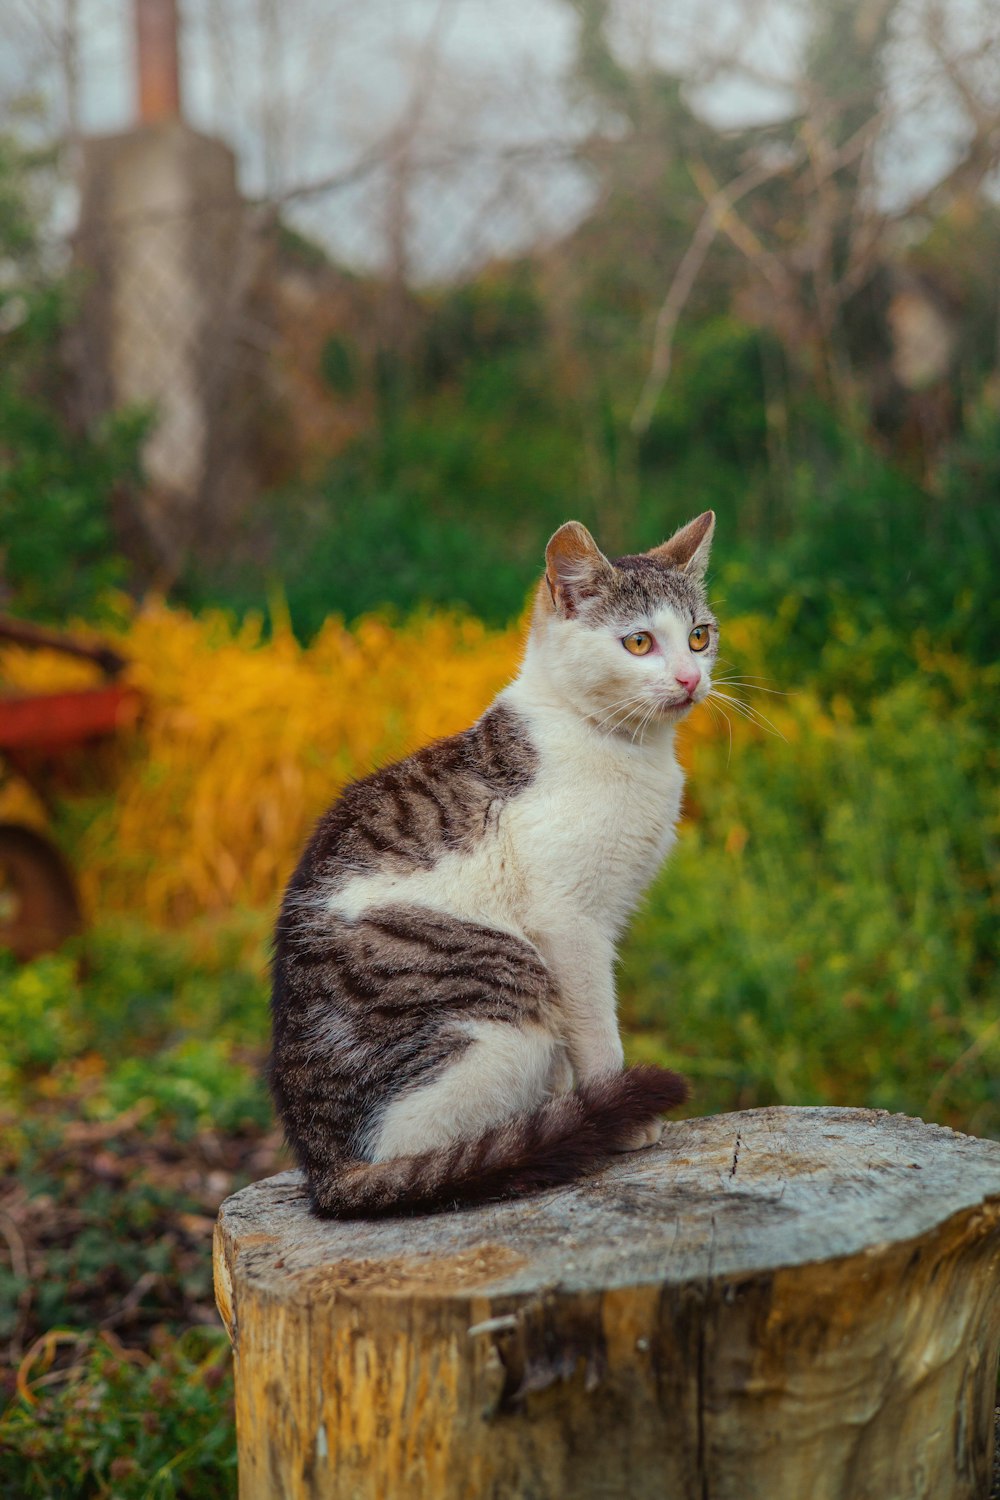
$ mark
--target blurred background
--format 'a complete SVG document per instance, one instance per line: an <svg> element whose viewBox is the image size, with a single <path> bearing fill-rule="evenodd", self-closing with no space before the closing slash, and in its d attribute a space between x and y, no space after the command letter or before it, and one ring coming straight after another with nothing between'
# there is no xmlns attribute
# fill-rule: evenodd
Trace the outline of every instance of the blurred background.
<svg viewBox="0 0 1000 1500"><path fill-rule="evenodd" d="M267 946L277 900L312 821L348 778L473 719L516 669L525 603L551 530L576 516L611 554L648 547L709 505L719 514L711 593L722 624L721 698L681 731L690 782L679 849L635 922L621 958L621 1008L629 1056L670 1062L693 1080L693 1113L778 1103L884 1106L983 1135L1000 1135L1000 1013L995 972L1000 501L1000 10L982 0L367 0L0 0L0 1014L7 1043L0 1061L0 1496L235 1494L229 1355L210 1298L211 1222L224 1194L287 1164L260 1078L267 1037Z"/></svg>

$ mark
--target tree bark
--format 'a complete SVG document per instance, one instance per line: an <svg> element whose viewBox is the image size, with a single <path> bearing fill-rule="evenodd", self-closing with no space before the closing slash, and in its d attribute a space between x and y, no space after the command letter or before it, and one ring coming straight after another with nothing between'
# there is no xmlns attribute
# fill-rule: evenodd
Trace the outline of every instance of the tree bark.
<svg viewBox="0 0 1000 1500"><path fill-rule="evenodd" d="M1000 1345L1000 1146L879 1110L773 1108L669 1124L661 1146L625 1157L577 1186L469 1211L376 1223L320 1221L310 1213L300 1173L285 1173L240 1192L222 1205L216 1237L216 1297L234 1345L241 1500L480 1500L585 1500L589 1497L677 1500L985 1500L990 1482L996 1370Z"/></svg>

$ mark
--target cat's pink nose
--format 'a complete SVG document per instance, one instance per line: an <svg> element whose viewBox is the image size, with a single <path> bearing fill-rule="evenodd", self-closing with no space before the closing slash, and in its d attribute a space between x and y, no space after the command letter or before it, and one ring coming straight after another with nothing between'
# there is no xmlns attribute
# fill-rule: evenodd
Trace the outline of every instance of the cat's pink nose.
<svg viewBox="0 0 1000 1500"><path fill-rule="evenodd" d="M700 672L693 668L685 668L675 671L675 681L686 690L690 697L700 683Z"/></svg>

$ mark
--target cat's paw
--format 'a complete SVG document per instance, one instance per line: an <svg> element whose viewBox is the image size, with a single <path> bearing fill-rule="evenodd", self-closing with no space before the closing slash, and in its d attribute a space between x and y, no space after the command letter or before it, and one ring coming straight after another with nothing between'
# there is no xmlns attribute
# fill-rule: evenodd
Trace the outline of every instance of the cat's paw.
<svg viewBox="0 0 1000 1500"><path fill-rule="evenodd" d="M614 1149L620 1152L627 1152L639 1150L654 1145L661 1139L664 1127L664 1122L657 1118L635 1128L625 1140L617 1144Z"/></svg>

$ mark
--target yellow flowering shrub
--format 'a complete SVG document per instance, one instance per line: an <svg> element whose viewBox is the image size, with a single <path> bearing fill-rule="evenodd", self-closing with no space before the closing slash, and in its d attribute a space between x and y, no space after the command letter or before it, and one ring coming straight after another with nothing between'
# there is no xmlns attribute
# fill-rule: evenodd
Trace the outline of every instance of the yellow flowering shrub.
<svg viewBox="0 0 1000 1500"><path fill-rule="evenodd" d="M345 783L431 739L466 728L517 670L523 626L494 630L471 617L444 612L426 613L399 624L371 616L348 628L333 618L307 647L298 643L278 605L267 635L258 616L238 624L222 613L191 614L159 603L138 610L114 642L131 661L128 677L145 695L143 722L122 747L112 789L93 803L74 852L88 909L128 911L166 925L236 905L273 907L315 819ZM94 682L93 669L48 653L10 650L0 656L0 676L8 689L42 692ZM681 752L688 760L700 740L728 736L728 731L702 708L684 728ZM21 786L10 782L0 816L34 817ZM740 624L742 652L752 645L753 625ZM749 732L737 716L734 733Z"/></svg>

